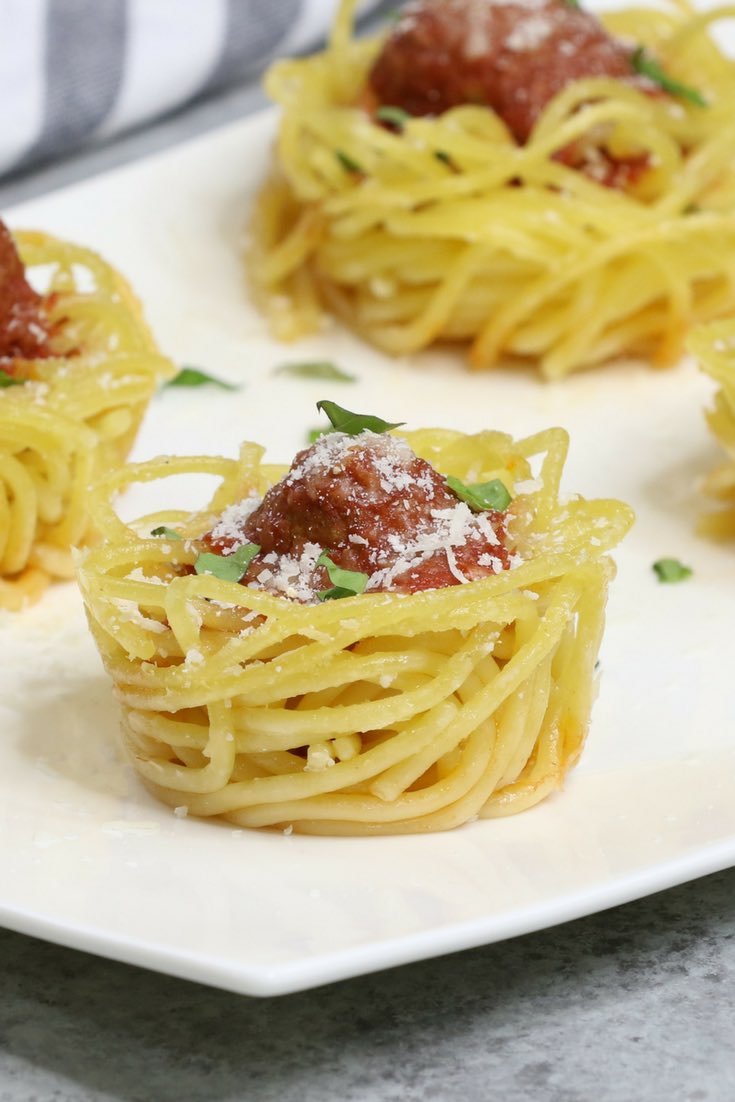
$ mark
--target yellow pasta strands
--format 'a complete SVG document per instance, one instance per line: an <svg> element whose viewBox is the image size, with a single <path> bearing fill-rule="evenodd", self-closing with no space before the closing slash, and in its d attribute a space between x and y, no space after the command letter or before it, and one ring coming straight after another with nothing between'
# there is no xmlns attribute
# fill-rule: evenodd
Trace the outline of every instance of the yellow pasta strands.
<svg viewBox="0 0 735 1102"><path fill-rule="evenodd" d="M408 118L399 134L375 123L358 103L382 39L354 40L350 32L352 2L342 3L329 50L315 57L277 62L267 76L266 89L282 109L272 175L258 196L252 222L251 275L256 297L277 336L290 341L318 328L325 307L388 354L409 354L443 339L468 344L470 365L484 369L499 363L536 363L544 377L553 378L618 357L639 356L663 366L677 360L690 326L722 316L735 309L735 64L721 53L708 31L717 20L735 17L733 5L698 14L683 0L662 10L634 9L602 17L612 34L644 46L671 76L703 93L706 107L671 96L650 96L617 80L587 79L570 84L546 106L526 145L519 148L500 118L485 107L462 106L436 117ZM572 143L602 134L617 158L646 158L649 167L628 192L613 190L553 158Z"/></svg>
<svg viewBox="0 0 735 1102"><path fill-rule="evenodd" d="M377 592L309 605L191 570L205 534L224 508L270 486L283 471L261 465L262 448L247 443L239 460L163 457L108 476L92 496L92 516L106 542L83 553L77 570L91 628L123 709L124 740L141 778L165 803L198 816L222 816L237 824L327 834L377 834L445 830L479 817L498 817L528 808L558 788L582 751L595 690L594 668L603 628L607 586L615 570L606 552L621 539L633 520L630 508L614 501L559 500L559 482L568 444L565 431L556 428L517 442L502 433L429 430L404 434L413 449L443 473L473 482L499 478L518 490L509 515L512 538L523 560L515 568L468 584L410 594ZM116 515L110 500L129 483L197 473L217 474L222 480L212 501L196 514L168 510L126 525Z"/></svg>
<svg viewBox="0 0 735 1102"><path fill-rule="evenodd" d="M728 320L700 327L692 333L689 343L690 350L698 359L701 366L718 384L712 408L707 411L707 418L710 428L727 453L728 458L708 475L703 486L704 493L710 498L720 503L722 507L701 519L700 528L703 533L716 538L727 539L735 538L735 322Z"/></svg>
<svg viewBox="0 0 735 1102"><path fill-rule="evenodd" d="M157 352L134 295L124 280L94 253L40 233L24 232L14 235L28 275L41 268L49 277L45 311L52 328L52 357L22 361L22 383L0 389L0 608L15 610L37 599L52 579L73 577L70 547L86 543L92 536L86 505L89 484L107 470L115 469L126 459L148 402L159 382L174 372L171 364Z"/></svg>

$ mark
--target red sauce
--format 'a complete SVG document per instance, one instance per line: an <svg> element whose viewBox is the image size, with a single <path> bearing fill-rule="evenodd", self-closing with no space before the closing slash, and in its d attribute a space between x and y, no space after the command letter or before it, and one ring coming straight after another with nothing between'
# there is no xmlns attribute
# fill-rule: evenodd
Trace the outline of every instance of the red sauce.
<svg viewBox="0 0 735 1102"><path fill-rule="evenodd" d="M390 586L380 586L376 588L413 593L429 589L445 588L463 583L452 570L446 553L434 553L421 563L402 573L397 575ZM454 566L469 581L474 581L509 568L510 560L508 549L503 545L490 546L479 537L473 537L464 546L454 549ZM489 554L495 561L493 566L478 561ZM496 518L501 514L495 514Z"/></svg>
<svg viewBox="0 0 735 1102"><path fill-rule="evenodd" d="M5 224L0 219L0 362L5 372L12 373L13 368L12 361L18 359L32 359L50 355L49 341L49 324L43 309L43 300L26 281L24 269L13 240Z"/></svg>
<svg viewBox="0 0 735 1102"><path fill-rule="evenodd" d="M630 48L609 35L597 18L563 0L417 0L407 6L374 64L368 79L368 101L374 98L378 104L400 107L415 116L436 115L462 104L488 105L502 118L519 144L526 142L542 110L555 95L574 80L595 77L615 78L653 94L652 84L632 71ZM634 180L646 166L645 160L615 162L607 153L603 154L612 165L608 173L598 163L594 177L616 188ZM563 150L558 158L577 167L585 167L578 149Z"/></svg>
<svg viewBox="0 0 735 1102"><path fill-rule="evenodd" d="M370 590L388 589L408 592L452 586L492 574L510 565L504 514L490 510L474 518L461 503L430 464L416 456L404 442L384 434L365 433L353 438L334 432L298 454L288 474L267 492L259 506L241 519L235 514L222 520L205 539L209 548L223 555L245 542L259 543L261 549L242 581L273 588L267 575L279 572L281 556L297 559L310 547L327 550L332 561L342 568L371 575ZM325 568L314 569L311 583L315 592L331 587Z"/></svg>

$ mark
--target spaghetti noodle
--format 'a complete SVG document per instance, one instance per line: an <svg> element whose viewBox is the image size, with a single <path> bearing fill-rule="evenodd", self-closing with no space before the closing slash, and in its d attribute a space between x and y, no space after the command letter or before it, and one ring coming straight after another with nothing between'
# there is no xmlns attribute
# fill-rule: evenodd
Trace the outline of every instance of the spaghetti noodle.
<svg viewBox="0 0 735 1102"><path fill-rule="evenodd" d="M170 363L158 354L135 297L124 280L94 253L34 231L14 235L29 277L38 269L49 281L43 297L31 290L14 253L8 259L9 268L18 267L13 276L14 298L7 306L2 347L0 402L0 608L17 609L37 599L51 579L73 577L70 547L86 543L92 536L86 508L88 484L125 460L147 405L158 383L173 372Z"/></svg>
<svg viewBox="0 0 735 1102"><path fill-rule="evenodd" d="M441 340L468 343L471 366L484 369L499 362L536 364L548 379L621 356L641 356L663 366L677 360L690 325L725 315L735 307L735 66L708 34L716 20L735 16L733 5L698 14L685 0L674 0L663 10L635 9L602 16L615 40L641 46L630 54L630 80L592 73L570 81L546 102L526 137L526 123L471 102L421 117L386 107L376 116L369 81L385 40L351 38L352 0L342 0L328 51L315 57L277 62L267 75L266 90L282 108L274 169L255 203L249 261L255 294L277 336L290 341L319 327L325 307L387 353L408 354ZM516 57L538 36L536 8L554 0L503 0L529 18L519 29ZM518 71L518 97L542 77L544 64ZM644 74L671 74L658 91ZM478 6L479 0L454 0L455 7ZM450 58L450 68L462 69L462 58Z"/></svg>
<svg viewBox="0 0 735 1102"><path fill-rule="evenodd" d="M707 411L707 419L711 430L727 452L729 458L706 477L703 488L705 494L723 507L701 518L700 527L704 533L717 538L732 539L735 535L735 322L728 320L697 328L691 335L689 343L690 350L699 360L701 367L719 384L712 408Z"/></svg>
<svg viewBox="0 0 735 1102"><path fill-rule="evenodd" d="M555 428L517 442L497 431L469 435L440 429L406 433L407 443L444 475L494 489L505 487L514 497L504 514L491 514L496 536L487 530L490 564L482 576L415 592L416 572L388 583L378 570L360 595L344 596L351 571L329 571L332 588L316 596L277 589L275 560L251 543L232 581L200 569L229 538L220 562L230 563L236 539L272 498L257 501L284 471L261 463L262 448L245 443L238 459L163 457L108 476L93 495L91 512L106 542L83 553L78 573L92 631L122 707L125 742L140 776L159 798L182 813L225 817L239 825L329 834L402 833L450 829L477 817L498 817L528 808L558 788L583 748L595 687L594 667L603 628L607 586L615 570L606 552L621 539L633 519L630 509L618 502L559 499L559 482L567 448L566 432ZM164 511L128 525L119 520L109 500L130 483L197 473L220 476L214 498L199 512ZM373 524L348 493L340 514L339 480L326 492L316 483L310 500L323 502L323 517L352 517L355 523ZM309 451L270 493L296 492L315 456ZM312 513L300 528L307 573L327 561L309 546L317 521ZM359 550L367 541L353 529L333 537ZM390 501L400 500L401 482L386 475ZM329 470L352 483L341 458ZM418 559L437 561L430 540ZM500 553L503 540L512 546L512 559ZM456 532L446 546L463 544ZM293 580L293 563L281 575Z"/></svg>

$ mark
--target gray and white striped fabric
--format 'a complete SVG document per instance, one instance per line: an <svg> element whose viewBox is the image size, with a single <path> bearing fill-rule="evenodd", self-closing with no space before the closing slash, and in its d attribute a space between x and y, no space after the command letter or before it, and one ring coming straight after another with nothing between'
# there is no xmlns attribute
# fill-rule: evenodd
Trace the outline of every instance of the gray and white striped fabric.
<svg viewBox="0 0 735 1102"><path fill-rule="evenodd" d="M301 52L322 40L334 13L336 0L0 0L0 174L26 168L147 121L188 101L233 84L255 79L274 55ZM362 10L378 7L378 0L368 0Z"/></svg>

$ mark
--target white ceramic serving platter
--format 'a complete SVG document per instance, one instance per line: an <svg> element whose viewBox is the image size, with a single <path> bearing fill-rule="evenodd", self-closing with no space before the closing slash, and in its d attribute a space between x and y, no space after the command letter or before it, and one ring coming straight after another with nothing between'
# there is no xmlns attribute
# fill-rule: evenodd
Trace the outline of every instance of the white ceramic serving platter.
<svg viewBox="0 0 735 1102"><path fill-rule="evenodd" d="M601 663L601 686L586 753L563 793L515 819L475 823L453 833L420 837L329 839L248 832L225 825L177 818L144 792L118 751L117 709L89 637L75 587L58 585L35 609L0 618L0 917L11 929L252 995L286 992L531 931L623 902L735 863L735 639L732 598L735 549L713 546L693 535L701 475L720 458L701 413L714 388L690 363L664 374L642 365L618 365L548 386L527 373L470 374L457 354L444 351L391 363L335 325L295 347L274 344L248 299L239 251L252 194L264 172L273 131L273 117L261 115L175 150L17 208L9 214L11 225L44 228L100 250L134 282L163 348L178 362L201 366L244 385L235 394L208 389L166 392L155 399L135 452L138 459L160 452L234 454L241 438L260 439L278 461L288 461L317 419L314 403L323 396L417 426L496 427L520 435L557 423L573 434L565 489L629 500L639 521L621 549ZM278 363L327 357L358 375L357 383L337 387L272 374ZM651 569L653 560L673 554L694 567L693 578L679 585L659 585Z"/></svg>

